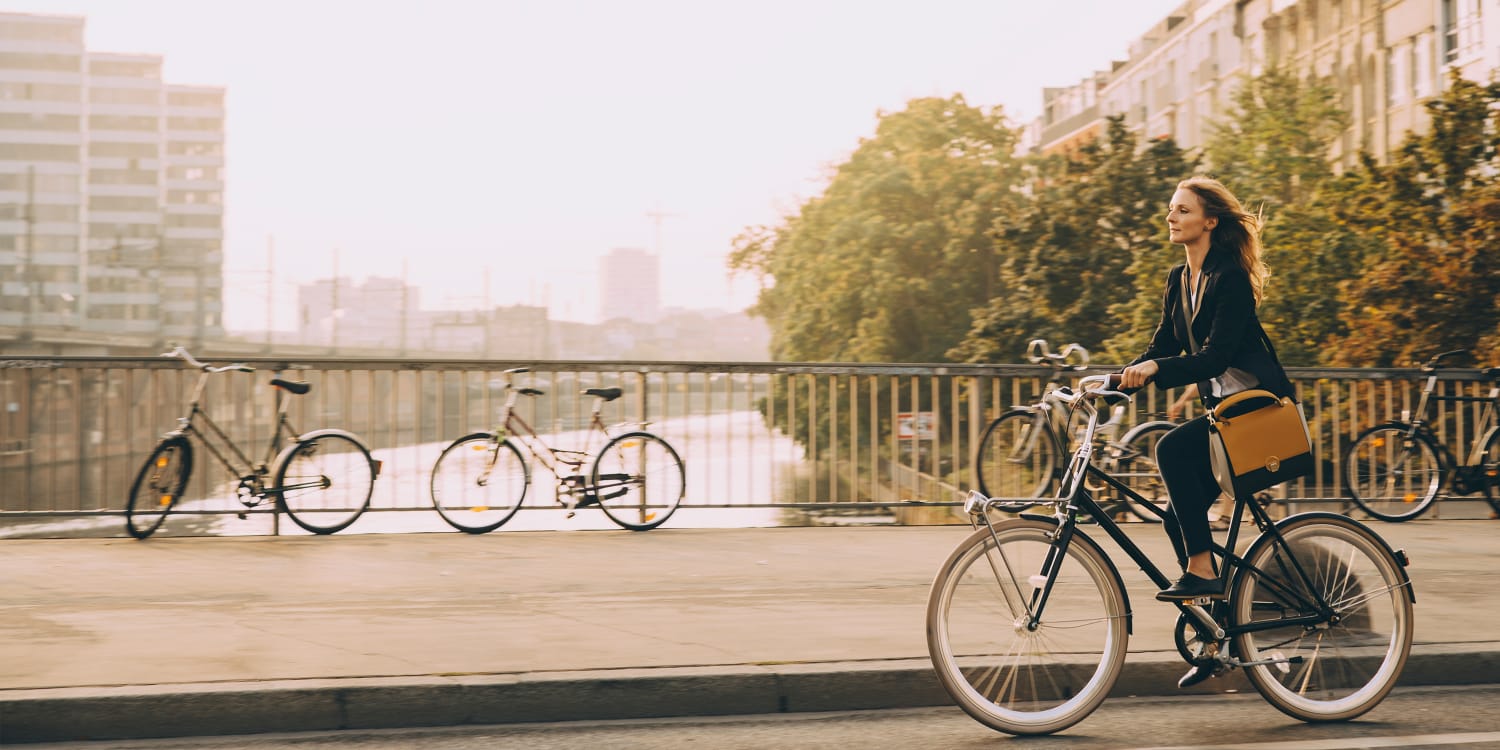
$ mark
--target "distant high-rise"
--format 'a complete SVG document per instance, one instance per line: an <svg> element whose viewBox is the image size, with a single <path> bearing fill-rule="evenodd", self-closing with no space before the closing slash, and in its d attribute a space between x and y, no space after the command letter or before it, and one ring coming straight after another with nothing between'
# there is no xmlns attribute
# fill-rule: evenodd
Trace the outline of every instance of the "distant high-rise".
<svg viewBox="0 0 1500 750"><path fill-rule="evenodd" d="M600 320L605 321L621 318L641 322L656 322L660 317L660 273L658 256L641 249L631 248L616 248L601 260L600 295Z"/></svg>
<svg viewBox="0 0 1500 750"><path fill-rule="evenodd" d="M107 334L139 334L184 341L222 336L224 88L164 84L161 56L94 52L84 49L84 18L0 12L0 326L83 330Z"/></svg>

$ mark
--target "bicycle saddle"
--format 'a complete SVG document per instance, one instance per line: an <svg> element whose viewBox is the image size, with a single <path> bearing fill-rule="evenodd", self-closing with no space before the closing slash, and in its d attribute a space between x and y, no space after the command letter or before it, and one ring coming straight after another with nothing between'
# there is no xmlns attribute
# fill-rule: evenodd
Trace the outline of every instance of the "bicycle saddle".
<svg viewBox="0 0 1500 750"><path fill-rule="evenodd" d="M305 382L291 381L279 378L274 378L269 382L272 386L280 388L294 395L302 395L308 393L311 389L311 383Z"/></svg>
<svg viewBox="0 0 1500 750"><path fill-rule="evenodd" d="M1491 367L1483 370L1482 374L1487 377L1494 378L1500 378L1500 367Z"/></svg>
<svg viewBox="0 0 1500 750"><path fill-rule="evenodd" d="M517 390L519 394L527 396L537 396L544 395L545 391L539 389L528 387L524 387Z"/></svg>
<svg viewBox="0 0 1500 750"><path fill-rule="evenodd" d="M590 388L583 391L583 394L597 397L607 402L617 399L623 394L623 389L618 387L611 387L607 388Z"/></svg>

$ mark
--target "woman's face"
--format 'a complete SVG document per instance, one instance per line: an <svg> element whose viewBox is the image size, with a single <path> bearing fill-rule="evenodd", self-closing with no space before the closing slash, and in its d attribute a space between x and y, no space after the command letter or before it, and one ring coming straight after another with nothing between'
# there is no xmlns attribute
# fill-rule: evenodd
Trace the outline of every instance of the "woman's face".
<svg viewBox="0 0 1500 750"><path fill-rule="evenodd" d="M1208 235L1217 223L1217 219L1205 217L1202 201L1196 193L1184 188L1179 188L1172 196L1167 217L1169 238L1172 243L1187 245L1201 240L1206 242Z"/></svg>

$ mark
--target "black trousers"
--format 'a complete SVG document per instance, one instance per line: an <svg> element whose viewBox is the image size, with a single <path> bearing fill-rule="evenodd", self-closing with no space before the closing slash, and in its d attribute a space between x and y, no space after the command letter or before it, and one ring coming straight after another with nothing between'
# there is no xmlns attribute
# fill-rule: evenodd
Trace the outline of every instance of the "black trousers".
<svg viewBox="0 0 1500 750"><path fill-rule="evenodd" d="M1156 460L1171 501L1163 520L1165 529L1173 544L1179 563L1185 567L1188 556L1211 549L1212 539L1207 513L1222 491L1213 476L1210 461L1208 419L1202 415L1177 427L1161 438L1156 447Z"/></svg>

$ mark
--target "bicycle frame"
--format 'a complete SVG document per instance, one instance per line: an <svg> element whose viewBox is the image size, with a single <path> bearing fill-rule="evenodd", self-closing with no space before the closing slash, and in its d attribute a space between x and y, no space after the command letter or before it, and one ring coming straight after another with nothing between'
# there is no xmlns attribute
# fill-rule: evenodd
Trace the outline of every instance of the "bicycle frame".
<svg viewBox="0 0 1500 750"><path fill-rule="evenodd" d="M299 435L285 415L290 404L278 388L275 393L276 425L271 434L264 458L258 463L253 462L200 405L209 376L219 373L202 371L191 396L187 415L178 418L178 428L163 437L183 435L194 437L225 469L239 478L241 482L251 482L256 495L261 495L271 490L260 485L259 481L269 473L269 467L283 448L283 431L288 440L295 441ZM209 432L202 431L195 425L196 420L208 426ZM227 452L215 444L220 442ZM208 438L213 434L214 440Z"/></svg>
<svg viewBox="0 0 1500 750"><path fill-rule="evenodd" d="M1198 603L1173 602L1202 634L1218 642L1243 633L1324 622L1335 613L1330 604L1317 592L1317 601L1310 601L1303 591L1318 592L1312 579L1292 551L1265 509L1259 503L1236 497L1234 514L1226 544L1213 543L1212 549L1222 561L1220 576L1226 587L1237 570L1239 575L1256 575L1267 589L1311 609L1318 614L1225 627ZM1164 516L1164 512L1115 478L1093 465L1093 437L1098 425L1098 409L1088 402L1089 418L1084 439L1074 453L1063 479L1063 488L1052 501L1058 510L1051 516L1021 512L1021 517L1057 524L1054 541L1043 564L1044 585L1035 588L1032 601L1027 603L1029 627L1037 627L1068 549L1076 534L1089 538L1077 529L1080 516L1091 517L1160 590L1170 587L1171 581L1093 498L1083 477L1098 479L1157 516ZM1234 552L1244 512L1248 506L1256 526L1278 546L1294 570L1280 572L1301 581L1302 587L1289 587ZM965 505L976 527L981 516L993 535L994 524L989 521L988 510L997 504L973 491ZM1128 593L1124 592L1127 632L1133 627Z"/></svg>
<svg viewBox="0 0 1500 750"><path fill-rule="evenodd" d="M1403 412L1400 421L1408 425L1412 434L1419 433L1430 439L1431 444L1437 447L1442 471L1446 478L1456 470L1479 466L1482 462L1482 449L1491 434L1500 429L1500 425L1489 427L1490 422L1495 416L1500 399L1500 385L1492 385L1489 394L1483 397L1473 396L1445 396L1436 394L1437 374L1433 372L1428 375L1417 406L1414 412ZM1432 401L1455 403L1484 403L1480 420L1474 431L1475 437L1466 460L1460 463L1455 453L1442 441L1438 440L1427 418L1429 406Z"/></svg>
<svg viewBox="0 0 1500 750"><path fill-rule="evenodd" d="M559 449L548 445L540 436L513 408L513 404L507 403L500 427L495 432L498 441L514 437L545 468L556 476L563 476L557 469L564 465L576 471L587 461L593 442L592 436L597 432L608 439L609 433L602 421L597 406L588 427L585 447L581 450Z"/></svg>

